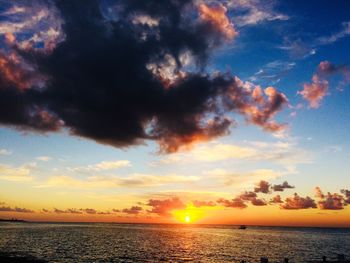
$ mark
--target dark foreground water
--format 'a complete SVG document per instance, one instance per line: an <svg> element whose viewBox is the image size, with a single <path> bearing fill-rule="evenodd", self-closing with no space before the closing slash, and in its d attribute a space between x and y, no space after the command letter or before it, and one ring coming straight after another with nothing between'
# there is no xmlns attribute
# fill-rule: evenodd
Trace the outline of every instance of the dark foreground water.
<svg viewBox="0 0 350 263"><path fill-rule="evenodd" d="M235 226L207 226L173 225L116 224L85 224L23 223L0 223L0 252L13 252L20 255L29 255L52 262L206 262L239 262L244 259L248 262L258 262L261 256L268 257L271 262L281 262L284 257L290 258L290 262L304 262L314 259L319 259L324 255L330 258L334 257L338 254L345 254L346 258L350 258L350 229L302 228L267 227L249 227L245 230L240 230Z"/></svg>

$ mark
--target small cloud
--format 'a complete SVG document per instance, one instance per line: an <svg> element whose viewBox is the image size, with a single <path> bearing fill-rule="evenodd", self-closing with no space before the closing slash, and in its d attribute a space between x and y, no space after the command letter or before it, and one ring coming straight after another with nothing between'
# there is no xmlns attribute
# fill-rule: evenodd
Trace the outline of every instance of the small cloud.
<svg viewBox="0 0 350 263"><path fill-rule="evenodd" d="M258 71L252 76L248 79L254 82L259 81L263 81L267 82L268 85L274 85L278 83L282 77L286 76L291 70L295 67L296 63L287 61L276 60L271 62L270 62L265 65Z"/></svg>
<svg viewBox="0 0 350 263"><path fill-rule="evenodd" d="M7 156L12 154L12 151L5 149L0 149L0 155L7 155Z"/></svg>
<svg viewBox="0 0 350 263"><path fill-rule="evenodd" d="M309 45L305 43L299 39L295 40L292 41L287 38L286 37L283 45L278 47L279 49L287 51L289 54L290 58L295 59L303 59L316 54L317 50L316 48Z"/></svg>
<svg viewBox="0 0 350 263"><path fill-rule="evenodd" d="M279 13L274 10L274 5L270 3L266 5L265 1L246 0L244 1L228 1L227 5L229 9L234 9L243 13L240 15L236 15L234 18L235 23L240 27L256 25L261 23L278 20L283 21L290 19L286 14Z"/></svg>
<svg viewBox="0 0 350 263"><path fill-rule="evenodd" d="M212 207L216 206L216 203L212 201L203 201L196 200L192 201L193 206L198 208L201 207Z"/></svg>
<svg viewBox="0 0 350 263"><path fill-rule="evenodd" d="M347 22L343 22L342 25L343 29L340 31L332 35L326 37L322 37L318 38L318 44L320 45L324 45L331 44L341 39L350 35L350 21L345 21Z"/></svg>
<svg viewBox="0 0 350 263"><path fill-rule="evenodd" d="M280 195L278 195L274 196L272 199L271 197L270 203L273 204L279 204L283 203L283 200L282 200Z"/></svg>
<svg viewBox="0 0 350 263"><path fill-rule="evenodd" d="M350 190L342 189L341 192L345 197L345 204L350 204Z"/></svg>
<svg viewBox="0 0 350 263"><path fill-rule="evenodd" d="M267 202L265 200L256 198L252 198L251 200L251 204L255 206L266 206L267 204Z"/></svg>
<svg viewBox="0 0 350 263"><path fill-rule="evenodd" d="M98 212L94 209L90 208L85 208L87 209L83 209L81 210L88 214L95 214Z"/></svg>
<svg viewBox="0 0 350 263"><path fill-rule="evenodd" d="M37 157L36 158L36 159L43 162L47 162L51 160L53 158L49 156L39 156Z"/></svg>
<svg viewBox="0 0 350 263"><path fill-rule="evenodd" d="M286 198L285 203L280 205L281 210L282 209L291 210L295 210L313 208L317 208L317 206L314 200L308 196L304 197L300 197L296 192L293 197Z"/></svg>
<svg viewBox="0 0 350 263"><path fill-rule="evenodd" d="M303 90L297 92L304 98L304 99L308 101L311 108L318 108L320 105L320 103L327 94L328 96L329 85L328 78L334 75L339 74L343 77L344 81L341 81L341 86L347 85L345 84L350 82L350 67L347 65L337 65L333 64L328 61L321 61L318 66L315 74L313 75L311 83L305 83Z"/></svg>
<svg viewBox="0 0 350 263"><path fill-rule="evenodd" d="M318 201L318 205L321 210L340 210L344 209L345 201L344 203L344 198L342 195L335 193L331 194L329 191L327 194L323 194L323 193L319 187L317 187L315 188L316 194L316 198L317 196L320 200Z"/></svg>
<svg viewBox="0 0 350 263"><path fill-rule="evenodd" d="M0 208L0 212L12 212L27 213L34 213L34 211L26 208L20 208L18 207L12 208L8 206L1 206Z"/></svg>
<svg viewBox="0 0 350 263"><path fill-rule="evenodd" d="M141 208L143 207L137 206L133 206L130 208L126 208L121 211L123 213L135 215L139 214L143 209Z"/></svg>
<svg viewBox="0 0 350 263"><path fill-rule="evenodd" d="M102 171L118 169L124 167L130 167L131 165L130 161L126 160L117 160L115 161L104 161L97 163L93 165L83 166L81 167L69 168L73 171L81 172L96 171Z"/></svg>
<svg viewBox="0 0 350 263"><path fill-rule="evenodd" d="M254 189L254 192L257 193L263 193L267 194L270 193L270 186L271 186L267 181L261 180Z"/></svg>
<svg viewBox="0 0 350 263"><path fill-rule="evenodd" d="M303 98L309 102L309 104L310 108L314 108L315 109L319 107L320 103L327 94L328 92L329 86L329 82L326 80L322 80L317 76L319 75L313 75L312 79L312 83L305 83L302 91L298 91L298 95L299 93Z"/></svg>
<svg viewBox="0 0 350 263"><path fill-rule="evenodd" d="M226 207L235 208L243 209L247 207L247 206L244 201L240 198L235 198L230 200L222 198L221 198L217 200L217 204L218 203Z"/></svg>
<svg viewBox="0 0 350 263"><path fill-rule="evenodd" d="M21 166L18 167L14 167L9 165L0 164L0 179L8 181L25 182L31 181L33 178L30 174L32 170L36 165L35 163L31 163L29 164L25 164Z"/></svg>
<svg viewBox="0 0 350 263"><path fill-rule="evenodd" d="M291 189L295 188L295 186L291 186L287 181L285 181L281 184L273 185L272 188L273 191L279 191L281 192L285 190L286 189Z"/></svg>

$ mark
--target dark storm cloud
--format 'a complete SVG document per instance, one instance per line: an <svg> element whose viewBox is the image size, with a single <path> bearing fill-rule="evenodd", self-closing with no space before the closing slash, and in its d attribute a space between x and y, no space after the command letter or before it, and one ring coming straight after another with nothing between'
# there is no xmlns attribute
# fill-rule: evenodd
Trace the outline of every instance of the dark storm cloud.
<svg viewBox="0 0 350 263"><path fill-rule="evenodd" d="M55 0L57 1L40 1L41 5L46 7L47 16L55 19L42 19L51 23L56 20L55 31L41 34L42 50L33 47L32 42L39 37L32 39L30 44L23 46L15 36L20 33L12 30L3 42L6 46L0 55L0 123L21 129L28 129L43 132L57 131L63 128L68 129L71 134L92 139L97 142L122 147L141 143L145 140L157 141L162 152L173 152L196 141L204 141L227 134L234 121L225 115L226 111L234 111L243 115L247 121L259 126L268 131L278 131L284 127L273 120L274 115L287 103L286 97L271 87L260 93L258 101L252 90L246 89L238 79L228 74L209 75L205 73L206 62L212 51L223 42L228 41L227 32L232 26L227 18L224 9L207 7L205 19L198 15L199 8L193 0L147 1L126 0L112 1L110 10L114 10L113 19L102 14L99 1L95 0L73 1ZM188 62L190 56L191 70L185 69ZM210 12L219 12L220 20L215 16ZM50 10L54 10L55 16L50 15Z"/></svg>

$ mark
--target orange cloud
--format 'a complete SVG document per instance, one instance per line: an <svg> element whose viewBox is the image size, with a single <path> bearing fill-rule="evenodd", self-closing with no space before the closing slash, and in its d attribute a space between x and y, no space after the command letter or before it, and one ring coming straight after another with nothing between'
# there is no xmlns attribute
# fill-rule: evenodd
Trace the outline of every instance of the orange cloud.
<svg viewBox="0 0 350 263"><path fill-rule="evenodd" d="M303 90L298 92L298 94L302 95L304 99L308 101L311 108L318 108L320 105L320 103L327 94L329 89L329 83L327 79L328 78L336 74L340 74L346 80L340 83L342 86L346 83L350 83L350 70L349 66L345 65L337 65L333 64L328 61L321 61L318 66L315 74L313 75L311 83L305 83Z"/></svg>
<svg viewBox="0 0 350 263"><path fill-rule="evenodd" d="M270 203L274 204L283 203L283 202L280 195L277 195L273 197L270 201Z"/></svg>
<svg viewBox="0 0 350 263"><path fill-rule="evenodd" d="M151 210L147 210L147 212L157 214L161 216L170 216L170 212L174 210L184 209L186 206L178 197L174 197L170 199L159 200L155 199L150 199L147 204L147 205L152 207L152 209Z"/></svg>
<svg viewBox="0 0 350 263"><path fill-rule="evenodd" d="M227 13L227 9L221 4L215 5L217 6L212 6L210 7L204 4L200 4L199 7L199 15L201 20L205 22L209 23L221 33L224 35L227 40L232 40L236 35L237 37L238 33L235 29L233 25L230 21L226 14Z"/></svg>

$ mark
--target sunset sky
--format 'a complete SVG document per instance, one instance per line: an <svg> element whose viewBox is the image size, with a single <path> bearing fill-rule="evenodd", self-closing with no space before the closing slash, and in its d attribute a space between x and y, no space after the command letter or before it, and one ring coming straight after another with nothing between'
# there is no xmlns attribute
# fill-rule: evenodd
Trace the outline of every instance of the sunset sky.
<svg viewBox="0 0 350 263"><path fill-rule="evenodd" d="M350 26L350 2L346 0L330 1L189 0L146 1L128 0L96 0L72 1L54 0L12 1L0 0L0 217L42 221L73 221L279 225L350 226Z"/></svg>

